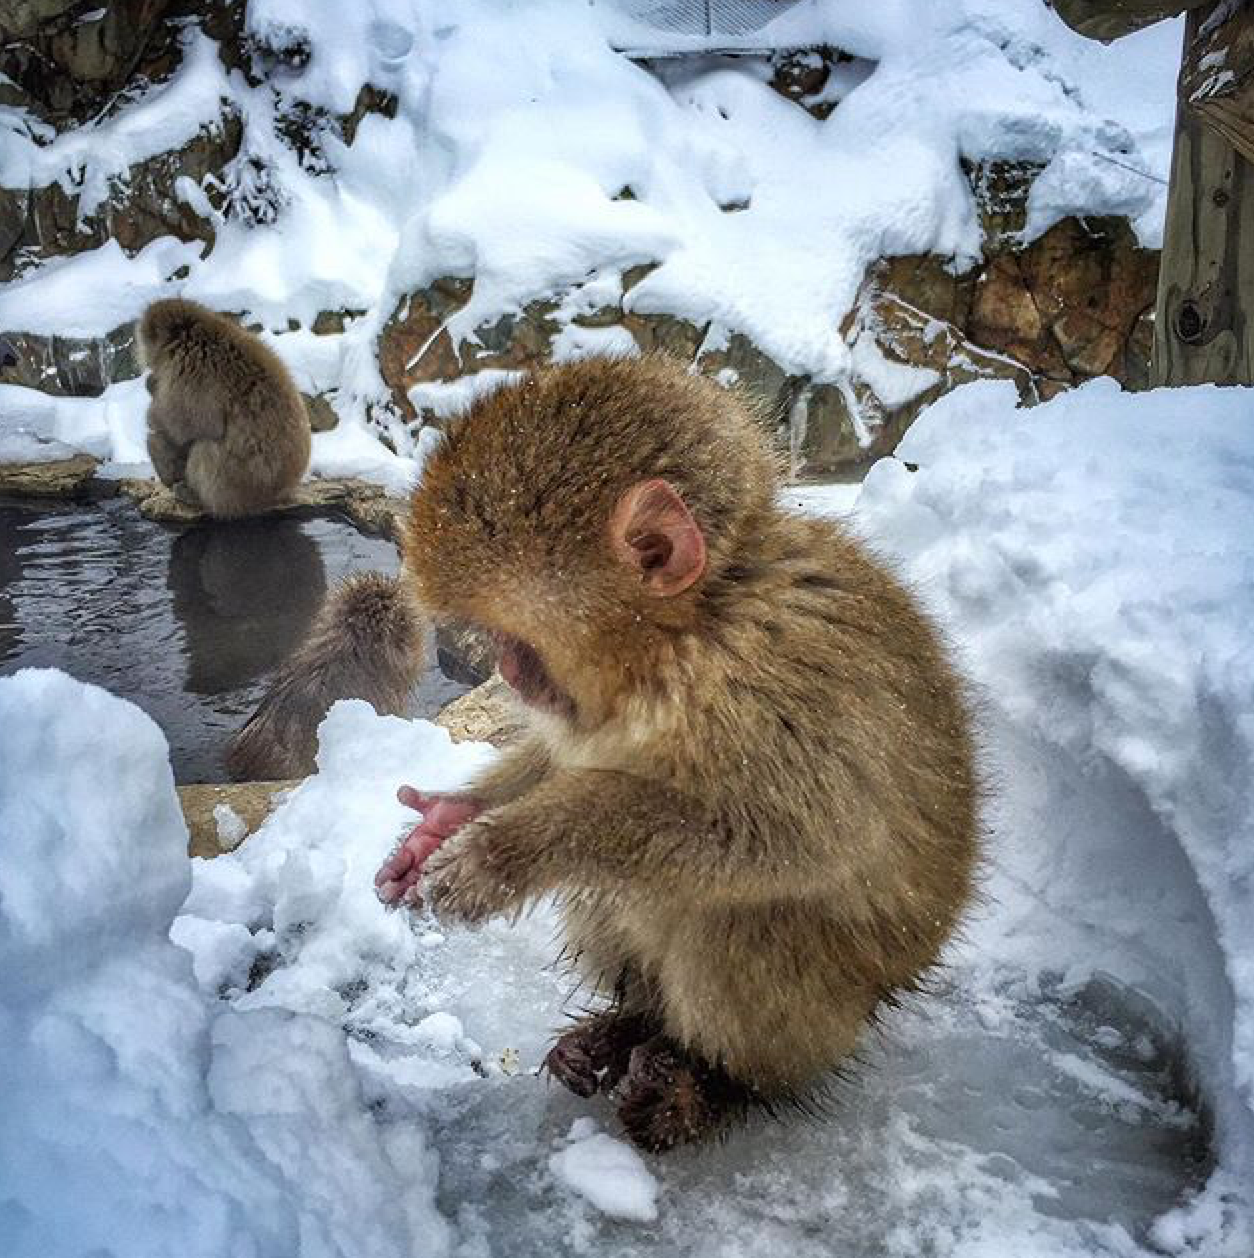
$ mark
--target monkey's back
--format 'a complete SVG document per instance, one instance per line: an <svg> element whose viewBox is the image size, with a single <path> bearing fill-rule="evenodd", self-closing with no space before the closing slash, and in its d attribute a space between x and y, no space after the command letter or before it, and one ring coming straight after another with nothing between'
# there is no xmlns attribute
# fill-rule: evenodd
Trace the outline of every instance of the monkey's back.
<svg viewBox="0 0 1254 1258"><path fill-rule="evenodd" d="M255 335L223 315L185 299L173 298L154 303L145 313L139 328L140 345L156 380L154 403L178 425L180 412L201 416L204 427L217 429L217 438L192 441L187 456L187 479L207 510L215 516L241 515L274 504L290 492L302 477L310 459L311 437L305 405L283 361Z"/></svg>
<svg viewBox="0 0 1254 1258"><path fill-rule="evenodd" d="M249 781L306 776L314 771L318 727L333 703L346 698L365 699L382 715L402 715L422 666L424 621L399 579L371 571L349 576L331 592L303 644L280 669L253 716L230 742L226 757L227 769L235 780Z"/></svg>

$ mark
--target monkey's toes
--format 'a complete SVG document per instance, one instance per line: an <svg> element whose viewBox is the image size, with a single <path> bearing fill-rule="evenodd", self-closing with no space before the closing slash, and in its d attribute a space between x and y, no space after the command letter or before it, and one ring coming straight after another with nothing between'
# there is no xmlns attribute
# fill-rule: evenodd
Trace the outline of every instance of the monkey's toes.
<svg viewBox="0 0 1254 1258"><path fill-rule="evenodd" d="M683 1050L665 1043L650 1042L633 1050L627 1072L618 1089L618 1114L630 1139L639 1147L650 1152L660 1152L704 1138L720 1125L720 1117L694 1064Z"/></svg>
<svg viewBox="0 0 1254 1258"><path fill-rule="evenodd" d="M596 1063L586 1036L579 1029L564 1034L553 1046L544 1059L543 1068L555 1079L568 1089L580 1097L591 1098L602 1088L602 1072Z"/></svg>
<svg viewBox="0 0 1254 1258"><path fill-rule="evenodd" d="M563 1034L554 1045L545 1060L545 1067L551 1075L577 1095L589 1098L598 1091L607 1092L614 1088L627 1070L631 1054L636 1047L656 1034L656 1025L643 1015L628 1015L617 1012L607 1012L590 1016Z"/></svg>

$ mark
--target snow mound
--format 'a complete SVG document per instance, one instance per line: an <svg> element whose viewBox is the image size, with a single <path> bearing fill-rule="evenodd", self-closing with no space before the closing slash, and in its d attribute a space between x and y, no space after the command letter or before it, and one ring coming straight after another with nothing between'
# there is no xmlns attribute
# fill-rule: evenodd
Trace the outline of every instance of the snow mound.
<svg viewBox="0 0 1254 1258"><path fill-rule="evenodd" d="M973 384L935 403L907 434L895 457L873 467L857 505L858 528L893 555L949 628L986 700L989 751L998 799L992 892L999 909L973 935L976 958L1034 959L1075 980L1106 969L1145 993L1179 1035L1215 1116L1220 1162L1246 1178L1254 1159L1254 639L1254 430L1249 421L1254 391L1210 386L1128 395L1101 380L1032 410L1019 410L1012 386Z"/></svg>
<svg viewBox="0 0 1254 1258"><path fill-rule="evenodd" d="M595 1121L581 1118L573 1124L568 1135L569 1143L550 1158L550 1168L557 1178L603 1213L612 1217L650 1223L657 1218L658 1183L637 1151L628 1144L596 1130Z"/></svg>
<svg viewBox="0 0 1254 1258"><path fill-rule="evenodd" d="M206 999L193 978L191 957L169 939L170 924L191 881L184 828L163 738L153 721L132 705L53 671L27 670L0 680L0 831L6 845L0 875L0 1231L7 1258L123 1254L130 1258L237 1254L438 1255L446 1246L445 1224L432 1205L433 1184L421 1135L409 1124L382 1131L364 1103L341 1029L333 1023L280 1010L233 1011Z"/></svg>

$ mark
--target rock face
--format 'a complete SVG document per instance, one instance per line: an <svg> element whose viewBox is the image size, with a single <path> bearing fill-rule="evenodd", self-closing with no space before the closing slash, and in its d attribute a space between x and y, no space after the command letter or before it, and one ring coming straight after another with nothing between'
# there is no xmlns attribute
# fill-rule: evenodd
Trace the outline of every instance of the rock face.
<svg viewBox="0 0 1254 1258"><path fill-rule="evenodd" d="M1147 381L1158 255L1138 247L1125 220L1066 220L1025 247L1023 237L1029 192L1039 166L1002 161L964 166L985 234L985 259L962 273L934 255L886 259L872 269L838 333L850 348L851 368L838 378L813 378L787 369L739 332L641 308L636 287L658 262L592 277L593 287L548 293L464 327L474 280L450 275L404 297L388 317L375 345L387 395L372 402L384 433L435 421L410 398L413 387L494 370L525 370L574 352L666 352L742 392L789 455L796 478L850 475L893 448L918 411L945 391L982 376L1012 379L1028 403L1102 373L1138 388ZM347 114L335 115L283 92L313 56L308 40L296 26L245 36L243 0L209 0L190 9L180 0L120 0L94 7L77 0L9 0L0 11L0 103L18 104L52 133L125 109L134 96L177 70L190 20L216 41L220 58L253 86L275 91L275 133L312 175L331 175L338 143L351 144L367 114L395 115L397 99L367 84ZM271 160L258 154L237 107L227 100L180 150L148 156L112 178L106 194L88 203L72 179L37 187L6 187L0 170L0 284L34 261L93 248L112 238L132 254L161 235L213 243L218 224L227 219L264 226L281 214L286 197ZM91 339L36 335L19 328L0 328L17 353L18 363L0 370L0 380L65 395L93 395L140 372L130 325ZM874 67L836 48L824 47L777 52L763 67L772 89L822 120ZM311 324L315 334L340 334L362 311L323 311ZM326 395L306 398L315 432L335 426L336 414ZM176 509L151 495L144 509L176 519Z"/></svg>
<svg viewBox="0 0 1254 1258"><path fill-rule="evenodd" d="M235 848L250 834L257 830L275 808L285 792L298 785L300 781L272 781L238 784L195 784L176 788L189 834L189 856L210 859ZM215 808L224 810L215 816Z"/></svg>
<svg viewBox="0 0 1254 1258"><path fill-rule="evenodd" d="M1016 188L1007 172L972 171L986 198L981 203L991 246L988 260L960 274L943 258L927 255L886 259L871 270L842 332L853 351L855 370L842 380L818 381L789 373L744 336L633 309L629 292L644 270L624 274L619 304L569 316L561 312L580 305L567 292L479 326L457 346L446 325L469 301L471 284L463 279L442 280L402 301L379 337L380 366L396 409L410 419L420 418L407 394L414 386L491 369L528 369L550 360L555 338L564 331L625 332L639 352L666 352L743 391L790 453L793 474L800 478L849 474L893 449L913 418L939 395L976 378L1013 379L1025 402L1034 402L1097 375L1111 375L1133 389L1147 384L1158 254L1139 248L1127 221L1114 219L1064 220L1026 247L1019 242L1027 190Z"/></svg>
<svg viewBox="0 0 1254 1258"><path fill-rule="evenodd" d="M494 676L475 689L446 705L437 716L436 723L448 730L454 742L481 741L500 747L510 742L522 732L523 722L515 707L516 703L508 686L499 676Z"/></svg>

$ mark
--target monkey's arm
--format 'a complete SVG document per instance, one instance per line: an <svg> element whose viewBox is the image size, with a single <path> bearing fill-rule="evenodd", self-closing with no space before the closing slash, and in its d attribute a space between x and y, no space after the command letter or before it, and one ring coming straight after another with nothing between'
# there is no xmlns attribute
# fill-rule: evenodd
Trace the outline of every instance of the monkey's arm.
<svg viewBox="0 0 1254 1258"><path fill-rule="evenodd" d="M485 810L498 808L516 799L535 788L550 770L550 762L547 750L539 740L527 739L506 749L498 759L474 778L462 793L478 802Z"/></svg>
<svg viewBox="0 0 1254 1258"><path fill-rule="evenodd" d="M436 911L469 921L520 910L525 901L560 887L672 891L689 883L701 883L705 894L725 899L760 900L774 896L814 893L814 869L795 852L785 861L739 849L706 809L662 785L618 771L564 770L550 773L539 785L514 802L485 813L466 826L428 861L429 897Z"/></svg>
<svg viewBox="0 0 1254 1258"><path fill-rule="evenodd" d="M188 447L178 445L170 439L163 429L150 428L147 439L147 447L149 455L159 478L164 485L171 487L182 481L185 471Z"/></svg>

